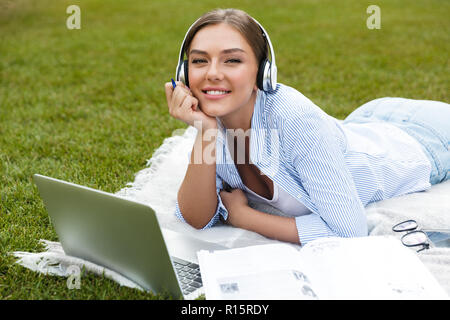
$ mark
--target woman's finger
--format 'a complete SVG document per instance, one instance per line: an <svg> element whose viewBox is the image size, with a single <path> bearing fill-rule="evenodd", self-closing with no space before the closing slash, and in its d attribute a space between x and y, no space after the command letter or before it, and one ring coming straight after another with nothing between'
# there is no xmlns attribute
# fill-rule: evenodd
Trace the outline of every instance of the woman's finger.
<svg viewBox="0 0 450 320"><path fill-rule="evenodd" d="M184 112L188 112L192 111L192 107L198 103L196 101L198 100L193 97L189 96L185 96L185 98L180 107L183 111Z"/></svg>
<svg viewBox="0 0 450 320"><path fill-rule="evenodd" d="M185 91L181 88L178 88L178 87L174 89L172 97L171 105L172 109L180 109L184 101L189 95L187 95Z"/></svg>
<svg viewBox="0 0 450 320"><path fill-rule="evenodd" d="M165 85L165 90L166 98L169 109L170 109L171 105L172 97L174 89L173 88L171 82L166 82Z"/></svg>

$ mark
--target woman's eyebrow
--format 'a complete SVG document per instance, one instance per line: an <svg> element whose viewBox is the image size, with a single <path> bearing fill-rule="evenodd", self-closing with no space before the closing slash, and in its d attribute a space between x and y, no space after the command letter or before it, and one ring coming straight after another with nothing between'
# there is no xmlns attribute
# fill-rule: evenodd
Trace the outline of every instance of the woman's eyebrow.
<svg viewBox="0 0 450 320"><path fill-rule="evenodd" d="M227 54L237 52L246 52L243 49L239 48L229 48L231 49L226 49L221 51L221 53ZM205 51L200 50L196 49L192 49L190 52L190 54L197 54L206 55L209 54Z"/></svg>

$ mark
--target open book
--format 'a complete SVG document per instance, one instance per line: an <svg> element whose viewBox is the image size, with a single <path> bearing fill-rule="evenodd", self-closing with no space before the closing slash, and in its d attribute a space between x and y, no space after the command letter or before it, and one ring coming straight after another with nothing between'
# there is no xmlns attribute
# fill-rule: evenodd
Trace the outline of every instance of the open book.
<svg viewBox="0 0 450 320"><path fill-rule="evenodd" d="M206 299L382 299L448 299L449 297L419 259L415 251L403 246L399 240L393 237L374 236L357 238L325 238L313 241L302 247L284 243L261 245L212 252L201 250L198 254L205 292Z"/></svg>

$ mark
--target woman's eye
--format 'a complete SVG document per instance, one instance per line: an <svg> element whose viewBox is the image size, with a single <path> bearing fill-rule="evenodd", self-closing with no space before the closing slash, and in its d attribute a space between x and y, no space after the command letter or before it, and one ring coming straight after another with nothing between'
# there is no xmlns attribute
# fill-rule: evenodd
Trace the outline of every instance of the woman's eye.
<svg viewBox="0 0 450 320"><path fill-rule="evenodd" d="M198 59L192 59L192 64L196 64L207 63L207 60L205 59L200 59L196 58ZM239 59L229 59L224 62L226 63L239 63L242 61Z"/></svg>
<svg viewBox="0 0 450 320"><path fill-rule="evenodd" d="M229 59L225 62L228 63L239 63L242 61L239 59Z"/></svg>

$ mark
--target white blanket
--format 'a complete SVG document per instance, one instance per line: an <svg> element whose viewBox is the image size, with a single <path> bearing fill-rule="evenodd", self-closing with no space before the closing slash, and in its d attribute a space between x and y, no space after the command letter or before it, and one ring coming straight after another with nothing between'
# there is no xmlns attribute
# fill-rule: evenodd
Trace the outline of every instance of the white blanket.
<svg viewBox="0 0 450 320"><path fill-rule="evenodd" d="M166 139L161 147L156 150L151 159L147 163L148 167L137 173L134 182L129 184L116 194L135 200L149 204L155 211L162 227L172 230L185 233L203 240L218 243L230 248L241 247L249 245L277 242L252 232L220 224L208 230L197 230L184 223L180 222L174 215L174 210L177 191L184 177L188 163L188 155L192 147L196 133L196 128L190 127L184 132ZM415 219L421 228L450 229L450 181L437 185L425 192L415 193L371 204L366 208L369 230L369 235L393 235L392 226L399 222L409 219ZM68 266L72 264L85 265L86 269L113 279L123 285L134 287L139 287L112 271L90 264L84 264L82 260L65 256L59 244L43 240L46 245L47 251L40 253L33 253L15 252L19 263L35 271L69 277ZM419 257L450 296L450 248L432 248L418 253Z"/></svg>

